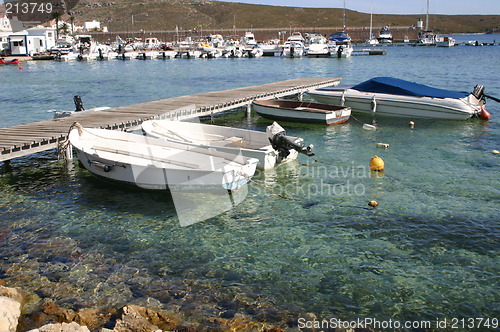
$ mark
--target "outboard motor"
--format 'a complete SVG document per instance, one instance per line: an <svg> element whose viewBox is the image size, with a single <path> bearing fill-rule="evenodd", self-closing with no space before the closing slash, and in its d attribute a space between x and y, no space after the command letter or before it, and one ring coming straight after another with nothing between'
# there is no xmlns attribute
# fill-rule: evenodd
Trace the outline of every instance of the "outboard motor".
<svg viewBox="0 0 500 332"><path fill-rule="evenodd" d="M477 84L474 88L473 92L471 93L479 100L484 99L485 95L484 96L484 91L485 87L483 85Z"/></svg>
<svg viewBox="0 0 500 332"><path fill-rule="evenodd" d="M83 104L82 100L80 96L76 95L75 97L74 95L74 99L75 107L76 107L75 112L79 112L85 110L83 106Z"/></svg>
<svg viewBox="0 0 500 332"><path fill-rule="evenodd" d="M337 49L337 54L338 58L341 58L342 56L343 50L343 46L339 46L338 51Z"/></svg>
<svg viewBox="0 0 500 332"><path fill-rule="evenodd" d="M306 146L302 143L297 143L291 138L287 136L285 131L278 123L274 122L272 125L267 127L266 132L269 140L273 149L277 150L281 158L284 159L290 154L289 150L293 149L299 152L308 156L314 156L313 149L313 145Z"/></svg>

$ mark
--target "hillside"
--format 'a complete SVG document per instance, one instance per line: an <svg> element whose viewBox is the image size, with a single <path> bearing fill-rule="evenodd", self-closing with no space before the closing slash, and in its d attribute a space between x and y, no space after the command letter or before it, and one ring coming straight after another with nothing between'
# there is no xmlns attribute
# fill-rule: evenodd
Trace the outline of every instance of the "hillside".
<svg viewBox="0 0 500 332"><path fill-rule="evenodd" d="M71 13L75 18L76 24L95 19L106 25L111 32L130 31L159 31L172 30L176 28L187 30L196 28L197 30L222 29L292 28L311 27L342 27L342 9L332 8L321 9L315 8L306 8L284 7L197 0L81 0ZM478 33L487 32L500 27L500 15L430 15L430 28L445 33ZM373 14L374 27L380 27L386 25L393 27L407 27L415 25L419 17L424 15L389 15ZM369 27L370 14L347 10L347 27Z"/></svg>

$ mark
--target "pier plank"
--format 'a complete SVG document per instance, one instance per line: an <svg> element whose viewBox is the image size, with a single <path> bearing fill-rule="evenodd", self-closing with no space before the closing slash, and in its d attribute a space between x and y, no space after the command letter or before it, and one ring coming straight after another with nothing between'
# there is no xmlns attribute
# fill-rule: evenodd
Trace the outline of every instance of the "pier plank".
<svg viewBox="0 0 500 332"><path fill-rule="evenodd" d="M68 117L25 124L0 129L0 162L56 148L58 144L66 139L69 129L74 122L78 122L85 127L97 127L111 129L124 129L137 126L148 119L163 118L182 119L221 112L248 105L253 100L263 98L272 98L295 94L319 87L336 85L340 83L340 78L299 78L253 86L181 96L160 100L112 108L96 112L86 112L78 113Z"/></svg>

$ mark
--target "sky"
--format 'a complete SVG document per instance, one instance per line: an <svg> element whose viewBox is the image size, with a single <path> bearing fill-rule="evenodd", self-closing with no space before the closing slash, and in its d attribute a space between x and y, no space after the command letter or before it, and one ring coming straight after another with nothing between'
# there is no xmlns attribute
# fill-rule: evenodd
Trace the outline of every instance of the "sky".
<svg viewBox="0 0 500 332"><path fill-rule="evenodd" d="M370 13L371 4L373 4L373 14L414 14L418 15L426 13L427 4L427 0L345 0L347 9L353 10L366 13ZM430 0L429 11L430 14L467 15L471 14L494 15L500 14L500 0ZM343 8L344 0L215 0L217 1L234 2L280 6L302 7L325 8Z"/></svg>

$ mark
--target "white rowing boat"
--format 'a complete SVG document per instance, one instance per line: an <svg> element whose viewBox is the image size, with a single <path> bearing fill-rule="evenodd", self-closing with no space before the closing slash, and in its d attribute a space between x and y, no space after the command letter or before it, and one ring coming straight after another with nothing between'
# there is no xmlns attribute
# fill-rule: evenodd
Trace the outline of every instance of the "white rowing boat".
<svg viewBox="0 0 500 332"><path fill-rule="evenodd" d="M75 123L69 134L69 140L75 149L80 162L87 170L98 177L108 180L136 186L146 189L202 191L223 189L228 190L235 190L246 184L254 174L258 160L238 155L220 152L213 149L206 149L126 132L101 129L84 128Z"/></svg>
<svg viewBox="0 0 500 332"><path fill-rule="evenodd" d="M253 109L261 116L275 120L312 123L321 123L331 125L346 122L349 118L352 110L348 107L337 106L333 105L299 101L280 99L274 100L257 100L252 102Z"/></svg>
<svg viewBox="0 0 500 332"><path fill-rule="evenodd" d="M143 122L142 127L143 131L151 136L164 139L173 142L204 148L212 148L218 151L235 154L240 154L246 157L255 158L259 160L257 167L263 169L269 169L273 167L277 164L296 159L299 152L305 152L311 154L312 147L308 150L303 145L303 138L286 136L293 145L289 144L277 144L273 146L272 142L277 140L272 138L280 134L284 135L284 129L276 123L268 127L266 132L229 127L219 126L197 123L166 120L150 120Z"/></svg>

